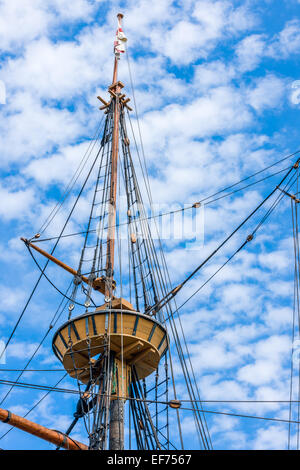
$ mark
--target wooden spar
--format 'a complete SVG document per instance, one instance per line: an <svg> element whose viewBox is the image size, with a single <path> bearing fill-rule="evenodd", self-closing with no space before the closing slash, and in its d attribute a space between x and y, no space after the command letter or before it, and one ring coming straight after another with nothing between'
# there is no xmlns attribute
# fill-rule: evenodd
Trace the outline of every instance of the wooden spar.
<svg viewBox="0 0 300 470"><path fill-rule="evenodd" d="M114 102L113 130L112 135L111 175L110 184L110 201L108 219L107 252L106 253L106 272L107 284L105 296L110 300L112 296L112 284L114 272L114 259L115 237L116 213L117 179L119 143L119 122L121 101L120 98L123 85L118 79L118 60L115 54L113 77L112 85L108 88ZM110 401L109 430L109 450L124 450L124 400L118 399ZM119 28L121 25L121 21L124 16L120 13L117 15ZM111 360L115 363L115 354L111 351Z"/></svg>
<svg viewBox="0 0 300 470"><path fill-rule="evenodd" d="M108 219L107 249L106 258L106 275L108 283L107 284L105 295L108 299L112 297L112 290L111 286L113 281L114 267L115 230L116 218L116 207L117 185L118 154L119 150L119 127L120 105L119 97L123 84L117 81L118 75L118 60L115 55L113 77L112 85L108 88L112 95L112 99L114 100L114 116L113 121L112 144L111 167L110 194L110 199ZM123 16L120 12L117 16L120 25Z"/></svg>
<svg viewBox="0 0 300 470"><path fill-rule="evenodd" d="M99 96L96 97L102 102L105 107L108 107L109 105L110 104L101 97Z"/></svg>
<svg viewBox="0 0 300 470"><path fill-rule="evenodd" d="M30 243L26 238L21 237L21 240L28 246L29 246L44 256L48 259L64 269L71 274L80 278L84 282L89 285L92 284L93 289L102 293L105 294L105 281L102 277L94 279L95 280L91 281L85 276L80 274L75 270L66 264L40 248L34 244ZM113 288L115 288L115 283L113 280Z"/></svg>
<svg viewBox="0 0 300 470"><path fill-rule="evenodd" d="M115 57L114 64L113 79L112 84L115 84L117 81L117 77L118 65L118 61L117 57Z"/></svg>
<svg viewBox="0 0 300 470"><path fill-rule="evenodd" d="M0 408L0 421L1 421L24 431L49 442L58 446L64 448L68 450L88 450L88 447L84 444L70 438L64 434L59 431L52 430L29 420L14 414L6 410Z"/></svg>

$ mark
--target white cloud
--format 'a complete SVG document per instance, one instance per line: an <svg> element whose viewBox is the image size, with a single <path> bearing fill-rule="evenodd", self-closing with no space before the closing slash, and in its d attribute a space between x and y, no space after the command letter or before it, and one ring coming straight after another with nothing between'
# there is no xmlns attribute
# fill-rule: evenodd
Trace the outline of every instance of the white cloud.
<svg viewBox="0 0 300 470"><path fill-rule="evenodd" d="M20 342L15 342L17 341L10 343L7 349L7 355L9 361L13 358L20 359L27 359L31 357L32 355L36 350L38 346L38 343ZM45 354L45 350L41 347L38 352L37 355L43 355Z"/></svg>
<svg viewBox="0 0 300 470"><path fill-rule="evenodd" d="M80 20L90 20L93 9L92 3L87 0L73 0L71 9L67 0L49 0L45 2L41 0L36 0L33 2L29 0L2 0L0 7L0 50L14 51L28 42L46 34L56 25L62 21L65 22Z"/></svg>
<svg viewBox="0 0 300 470"><path fill-rule="evenodd" d="M287 326L291 324L292 318L292 312L291 308L287 307L278 307L270 305L269 305L267 309L267 315L265 319L265 320L271 328L276 329L278 328Z"/></svg>
<svg viewBox="0 0 300 470"><path fill-rule="evenodd" d="M255 363L249 364L239 369L237 376L239 380L240 380L253 385L264 385L277 380L281 377L282 371L283 363L289 356L291 346L289 338L285 336L274 335L267 339L259 341L255 346L255 356L256 360Z"/></svg>
<svg viewBox="0 0 300 470"><path fill-rule="evenodd" d="M243 72L252 70L256 68L260 62L265 50L265 38L263 35L253 34L246 37L237 45L236 52L238 61L238 65L239 69Z"/></svg>
<svg viewBox="0 0 300 470"><path fill-rule="evenodd" d="M0 9L0 47L2 51L13 49L25 42L33 39L42 34L48 26L49 18L44 10L36 7L32 2L28 1L17 0L15 1L6 0L1 2ZM11 27L12 23L15 27Z"/></svg>
<svg viewBox="0 0 300 470"><path fill-rule="evenodd" d="M265 360L260 360L255 362L255 364L250 364L245 366L240 369L237 375L238 379L253 385L260 385L268 383L273 380L275 376L279 374L280 368L276 363Z"/></svg>
<svg viewBox="0 0 300 470"><path fill-rule="evenodd" d="M42 186L46 187L50 184L59 183L65 184L70 181L74 174L80 174L77 170L78 168L83 169L83 157L85 162L92 162L94 159L99 146L95 146L91 140L77 145L71 145L60 148L59 152L55 153L48 157L41 158L31 161L28 166L24 169L24 173L28 178L33 178Z"/></svg>
<svg viewBox="0 0 300 470"><path fill-rule="evenodd" d="M0 216L4 221L8 221L14 219L21 219L27 216L31 209L35 201L35 197L34 190L30 188L23 190L18 190L12 191L8 189L2 185L0 185L0 196L2 203L0 206Z"/></svg>
<svg viewBox="0 0 300 470"><path fill-rule="evenodd" d="M194 79L195 89L206 90L215 86L225 85L229 83L235 75L235 71L232 65L227 66L223 61L218 61L210 62L206 64L197 65L195 68Z"/></svg>
<svg viewBox="0 0 300 470"><path fill-rule="evenodd" d="M195 3L192 14L193 22L186 19L179 19L175 24L173 23L166 36L165 33L166 27L151 32L150 36L152 47L157 51L161 52L177 64L186 64L191 62L196 59L206 57L208 53L214 46L217 42L226 37L226 34L234 34L242 30L248 29L253 23L253 18L246 8L234 8L231 2L202 0Z"/></svg>
<svg viewBox="0 0 300 470"><path fill-rule="evenodd" d="M162 144L161 137L165 140L178 135L180 130L188 138L196 137L199 138L215 134L219 134L241 129L249 125L252 119L251 114L244 105L242 97L240 93L232 87L224 87L226 86L213 89L207 94L184 106L174 104L166 107L163 111L146 113L142 122L143 132L145 145L153 145Z"/></svg>
<svg viewBox="0 0 300 470"><path fill-rule="evenodd" d="M68 99L89 91L91 85L95 86L109 81L110 77L108 73L104 75L104 70L100 71L99 63L104 62L113 63L109 59L109 47L111 42L106 30L96 27L85 32L75 41L62 41L55 43L44 37L28 44L23 56L8 60L6 66L2 72L2 76L9 90L19 89L28 90L48 101L52 99ZM93 47L96 42L97 48Z"/></svg>
<svg viewBox="0 0 300 470"><path fill-rule="evenodd" d="M244 312L248 310L248 306L254 303L254 299L257 298L257 287L249 285L245 285L241 283L232 284L231 284L225 289L222 297L224 304L225 309L229 307L235 312L244 311ZM253 312L248 311L249 316L253 315Z"/></svg>
<svg viewBox="0 0 300 470"><path fill-rule="evenodd" d="M197 371L201 370L201 371L209 369L210 370L230 369L233 367L238 365L243 359L233 351L226 347L222 344L215 341L204 341L200 344L190 344L189 348L194 366L194 370Z"/></svg>
<svg viewBox="0 0 300 470"><path fill-rule="evenodd" d="M172 0L164 0L156 1L151 4L151 8L149 8L149 4L147 0L142 0L138 1L131 1L128 6L124 20L126 31L129 35L130 41L134 41L136 37L145 39L148 35L149 29L155 25L169 21L171 21L172 15L175 15L176 19L182 12L179 13L175 7L174 9ZM148 14L144 14L146 10Z"/></svg>
<svg viewBox="0 0 300 470"><path fill-rule="evenodd" d="M287 431L285 426L278 424L267 427L266 429L259 429L257 432L257 436L253 444L252 448L255 450L282 450L286 449L287 439Z"/></svg>
<svg viewBox="0 0 300 470"><path fill-rule="evenodd" d="M50 0L49 6L49 10L53 9L56 15L57 20L68 21L80 20L80 21L92 19L92 14L96 8L94 8L95 2L92 0L72 0L72 8L70 8L70 4L68 0ZM103 0L96 0L101 1Z"/></svg>
<svg viewBox="0 0 300 470"><path fill-rule="evenodd" d="M19 308L19 305L23 303L25 299L25 296L24 291L19 290L14 288L7 285L1 285L0 288L0 294L2 299L1 310L3 313L4 311L7 316L7 312L11 312L11 311L15 312L15 310ZM7 318L6 321L7 323Z"/></svg>
<svg viewBox="0 0 300 470"><path fill-rule="evenodd" d="M293 54L299 53L300 49L300 22L297 18L286 23L284 28L274 39L273 44L271 44L268 52L272 56L276 58L284 57L285 58Z"/></svg>
<svg viewBox="0 0 300 470"><path fill-rule="evenodd" d="M76 139L83 133L80 110L78 113L71 112L66 109L61 110L56 107L44 107L41 102L32 95L28 93L17 93L10 101L5 110L6 114L1 116L0 121L1 136L0 143L3 150L2 155L3 162L10 163L22 159L22 163L32 157L37 157L51 150L58 145L66 143Z"/></svg>
<svg viewBox="0 0 300 470"><path fill-rule="evenodd" d="M249 103L256 111L260 112L266 109L271 108L277 108L281 107L284 101L284 97L286 92L286 85L284 80L277 77L273 75L268 75L262 78L261 78L256 81L256 86L250 88L247 92Z"/></svg>
<svg viewBox="0 0 300 470"><path fill-rule="evenodd" d="M300 47L300 23L298 19L293 19L295 20L288 21L280 32L269 39L265 34L251 34L240 41L236 48L237 65L240 71L244 72L253 70L257 68L264 57L279 60L283 58L288 59L291 55L299 53Z"/></svg>
<svg viewBox="0 0 300 470"><path fill-rule="evenodd" d="M274 271L275 270L280 270L281 272L290 266L290 261L287 257L287 255L286 251L281 250L277 250L270 253L266 253L259 255L259 261L261 266L266 267Z"/></svg>

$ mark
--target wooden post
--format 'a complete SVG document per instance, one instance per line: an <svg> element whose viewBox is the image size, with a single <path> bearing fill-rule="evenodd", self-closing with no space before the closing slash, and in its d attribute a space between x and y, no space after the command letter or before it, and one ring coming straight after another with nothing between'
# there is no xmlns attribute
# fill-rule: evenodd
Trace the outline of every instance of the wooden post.
<svg viewBox="0 0 300 470"><path fill-rule="evenodd" d="M109 431L109 450L124 450L124 409L125 399L120 398L114 398L113 395L110 398L110 404ZM124 372L122 368L122 361L116 360L116 356L114 352L110 352L110 359L113 365L112 370L112 391L119 397L124 393L124 383L121 383L123 378ZM125 365L125 374L127 374L127 369Z"/></svg>
<svg viewBox="0 0 300 470"><path fill-rule="evenodd" d="M8 410L0 409L0 421L1 421L24 431L58 446L62 447L68 450L88 450L88 446L72 439L56 430L52 430L10 412Z"/></svg>
<svg viewBox="0 0 300 470"><path fill-rule="evenodd" d="M125 400L121 399L114 399L116 400L111 400L110 405L110 416L109 439L109 450L124 450L124 404Z"/></svg>

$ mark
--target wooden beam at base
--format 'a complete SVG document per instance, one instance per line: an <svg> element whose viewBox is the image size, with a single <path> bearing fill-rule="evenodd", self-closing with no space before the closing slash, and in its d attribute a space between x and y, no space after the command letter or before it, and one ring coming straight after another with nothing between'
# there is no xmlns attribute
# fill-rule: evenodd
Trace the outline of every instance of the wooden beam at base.
<svg viewBox="0 0 300 470"><path fill-rule="evenodd" d="M135 311L135 310L132 304L128 301L122 298L114 298L111 302L111 308L114 309L126 310ZM104 304L103 306L97 307L95 311L99 311L107 309L107 304Z"/></svg>
<svg viewBox="0 0 300 470"><path fill-rule="evenodd" d="M121 358L123 352L123 356L125 359L126 357L129 354L127 353L131 353L136 349L144 345L143 344L141 341L137 341L123 348L123 351L122 350L118 353L116 357L117 359Z"/></svg>
<svg viewBox="0 0 300 470"><path fill-rule="evenodd" d="M149 347L149 348L143 351L137 355L130 361L130 365L133 365L138 363L139 362L150 353L155 353L155 350L153 348Z"/></svg>

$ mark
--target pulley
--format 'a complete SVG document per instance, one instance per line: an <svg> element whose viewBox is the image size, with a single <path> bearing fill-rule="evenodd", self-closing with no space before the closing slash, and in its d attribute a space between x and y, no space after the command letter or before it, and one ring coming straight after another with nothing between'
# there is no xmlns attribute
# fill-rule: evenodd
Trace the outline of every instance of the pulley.
<svg viewBox="0 0 300 470"><path fill-rule="evenodd" d="M175 409L179 409L181 406L181 402L178 400L177 400L173 399L175 400L170 400L168 404L171 408Z"/></svg>

